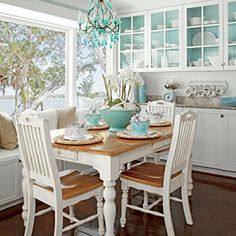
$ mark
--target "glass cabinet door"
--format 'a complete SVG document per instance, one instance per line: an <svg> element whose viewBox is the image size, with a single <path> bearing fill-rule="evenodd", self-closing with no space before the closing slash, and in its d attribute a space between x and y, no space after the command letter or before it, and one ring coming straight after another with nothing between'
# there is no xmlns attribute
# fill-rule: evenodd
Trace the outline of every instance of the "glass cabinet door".
<svg viewBox="0 0 236 236"><path fill-rule="evenodd" d="M160 12L155 12L151 13L151 30L150 34L151 40L151 68L159 68L176 67L180 67L179 60L179 16L180 14L178 9L168 11L168 10Z"/></svg>
<svg viewBox="0 0 236 236"><path fill-rule="evenodd" d="M228 35L226 33L227 42L226 40L226 45L228 49L226 55L227 57L225 61L226 61L228 67L236 67L236 1L229 1L227 7L227 13L228 17L227 21Z"/></svg>
<svg viewBox="0 0 236 236"><path fill-rule="evenodd" d="M134 69L137 68L144 68L145 48L145 16L143 15L136 15L138 16L122 17L121 19L122 25L121 23L120 36L120 69L129 67Z"/></svg>
<svg viewBox="0 0 236 236"><path fill-rule="evenodd" d="M219 67L221 58L220 49L220 39L223 35L220 35L219 12L219 4L209 5L199 6L188 8L186 13L187 21L187 62L186 67Z"/></svg>

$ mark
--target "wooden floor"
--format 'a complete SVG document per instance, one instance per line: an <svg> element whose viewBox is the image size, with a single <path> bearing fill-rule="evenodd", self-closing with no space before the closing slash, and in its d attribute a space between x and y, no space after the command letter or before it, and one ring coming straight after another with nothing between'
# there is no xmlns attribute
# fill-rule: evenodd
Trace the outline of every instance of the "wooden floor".
<svg viewBox="0 0 236 236"><path fill-rule="evenodd" d="M190 200L194 223L193 227L185 224L182 208L180 203L173 202L172 207L172 213L175 231L177 236L236 236L236 179L219 177L196 172L193 173L194 185L193 195ZM128 209L128 217L126 229L122 229L119 227L120 205L120 197L119 182L117 185L117 216L115 224L115 229L116 235L127 236L143 236L147 235L152 236L162 236L166 234L163 218L148 215L137 211ZM21 205L0 212L0 236L22 236L24 231L23 223L20 215ZM35 223L33 235L38 236L47 236L53 234L54 217L52 212L48 214L38 217ZM95 201L92 199L86 202L82 202L76 206L76 213L85 216L89 213L94 212L96 208ZM136 203L141 205L142 197L138 192L132 191L133 199ZM74 235L73 231L65 235ZM38 208L44 207L43 205L39 204Z"/></svg>

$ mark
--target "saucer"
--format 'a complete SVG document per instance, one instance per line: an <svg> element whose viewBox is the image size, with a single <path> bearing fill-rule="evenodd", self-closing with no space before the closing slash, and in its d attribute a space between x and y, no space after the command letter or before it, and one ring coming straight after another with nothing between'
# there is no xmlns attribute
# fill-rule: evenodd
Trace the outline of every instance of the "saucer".
<svg viewBox="0 0 236 236"><path fill-rule="evenodd" d="M93 138L93 135L85 135L78 137L71 136L67 135L66 135L62 137L66 140L74 141L79 140L88 140Z"/></svg>

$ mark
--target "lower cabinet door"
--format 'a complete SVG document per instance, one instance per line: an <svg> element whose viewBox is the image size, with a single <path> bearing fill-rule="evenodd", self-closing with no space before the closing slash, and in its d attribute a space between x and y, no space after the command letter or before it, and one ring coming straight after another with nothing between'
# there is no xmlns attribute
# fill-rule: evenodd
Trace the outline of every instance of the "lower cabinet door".
<svg viewBox="0 0 236 236"><path fill-rule="evenodd" d="M0 160L0 205L5 204L18 199L19 197L19 191L21 187L18 180L19 180L18 171L18 158L12 158L10 159L4 160Z"/></svg>
<svg viewBox="0 0 236 236"><path fill-rule="evenodd" d="M194 109L190 109L198 112L198 122L195 140L193 148L193 164L196 165L201 166L221 169L225 169L226 157L226 134L227 118L220 110L208 109ZM183 109L186 110L188 109Z"/></svg>
<svg viewBox="0 0 236 236"><path fill-rule="evenodd" d="M226 166L227 170L234 171L236 171L236 111L230 111L228 115L228 120L227 118L228 123L227 141L227 159Z"/></svg>

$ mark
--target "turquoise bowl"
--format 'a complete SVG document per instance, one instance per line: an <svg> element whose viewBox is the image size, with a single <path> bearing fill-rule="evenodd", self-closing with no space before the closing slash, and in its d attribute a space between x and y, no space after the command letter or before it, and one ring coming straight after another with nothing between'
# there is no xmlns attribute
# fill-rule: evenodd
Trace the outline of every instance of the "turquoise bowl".
<svg viewBox="0 0 236 236"><path fill-rule="evenodd" d="M148 132L149 127L150 123L150 121L145 121L143 122L131 122L132 133L135 135L146 135Z"/></svg>
<svg viewBox="0 0 236 236"><path fill-rule="evenodd" d="M101 118L101 114L95 114L93 115L87 116L86 118L88 125L93 126L99 125L99 121Z"/></svg>
<svg viewBox="0 0 236 236"><path fill-rule="evenodd" d="M122 131L122 130L126 129L129 124L130 120L133 115L137 113L137 111L135 110L124 110L126 109L119 110L115 110L103 109L105 110L100 110L101 116L101 117L107 124L110 128L109 131L114 132Z"/></svg>

